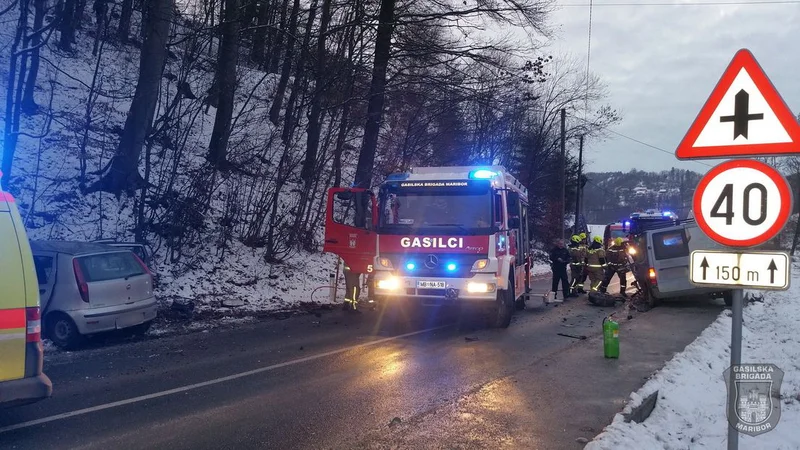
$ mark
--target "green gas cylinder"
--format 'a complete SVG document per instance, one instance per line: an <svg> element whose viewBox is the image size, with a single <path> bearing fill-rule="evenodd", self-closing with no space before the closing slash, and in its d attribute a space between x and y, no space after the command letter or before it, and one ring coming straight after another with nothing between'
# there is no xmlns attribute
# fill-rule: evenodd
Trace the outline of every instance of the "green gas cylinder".
<svg viewBox="0 0 800 450"><path fill-rule="evenodd" d="M604 354L605 358L619 358L619 324L608 317L605 317L602 324L603 330Z"/></svg>

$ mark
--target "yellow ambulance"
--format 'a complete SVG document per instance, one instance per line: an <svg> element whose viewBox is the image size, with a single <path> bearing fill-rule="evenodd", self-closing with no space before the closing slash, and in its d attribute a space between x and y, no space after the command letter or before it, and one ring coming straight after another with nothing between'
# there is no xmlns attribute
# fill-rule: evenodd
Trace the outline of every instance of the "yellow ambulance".
<svg viewBox="0 0 800 450"><path fill-rule="evenodd" d="M49 397L52 393L52 383L42 370L43 360L38 282L30 246L13 197L0 189L0 403L0 407L10 406L34 402Z"/></svg>

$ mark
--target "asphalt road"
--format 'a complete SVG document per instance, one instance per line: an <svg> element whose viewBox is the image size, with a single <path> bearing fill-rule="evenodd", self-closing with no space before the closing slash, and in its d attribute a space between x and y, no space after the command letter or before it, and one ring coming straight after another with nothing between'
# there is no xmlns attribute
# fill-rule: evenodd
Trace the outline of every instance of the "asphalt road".
<svg viewBox="0 0 800 450"><path fill-rule="evenodd" d="M559 307L545 306L536 295L525 311L518 312L508 330L485 329L480 322L448 311L419 316L401 308L355 315L336 310L188 334L68 352L53 352L46 357L45 370L54 383L54 396L49 400L0 412L0 449L229 449L470 448L579 449L608 424L630 394L673 355L692 341L722 311L722 300L674 302L620 321L621 359L603 359L601 320L615 309L590 306L584 297L570 299ZM533 284L534 293L544 293L550 281L542 280ZM586 340L558 335L584 336Z"/></svg>

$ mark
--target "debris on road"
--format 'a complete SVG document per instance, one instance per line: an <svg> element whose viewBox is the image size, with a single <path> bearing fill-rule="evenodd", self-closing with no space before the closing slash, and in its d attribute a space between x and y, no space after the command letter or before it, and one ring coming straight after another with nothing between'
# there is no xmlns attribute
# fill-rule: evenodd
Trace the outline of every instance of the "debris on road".
<svg viewBox="0 0 800 450"><path fill-rule="evenodd" d="M393 427L401 423L402 423L402 419L398 417L394 417L389 424L389 427Z"/></svg>
<svg viewBox="0 0 800 450"><path fill-rule="evenodd" d="M557 335L568 337L576 339L583 340L587 339L587 336L581 335L579 336L562 333L557 333Z"/></svg>

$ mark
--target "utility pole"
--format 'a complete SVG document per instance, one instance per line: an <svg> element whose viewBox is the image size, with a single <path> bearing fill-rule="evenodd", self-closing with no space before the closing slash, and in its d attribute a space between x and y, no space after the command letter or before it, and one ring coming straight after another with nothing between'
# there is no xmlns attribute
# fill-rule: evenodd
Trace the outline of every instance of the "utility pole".
<svg viewBox="0 0 800 450"><path fill-rule="evenodd" d="M578 218L580 214L580 209L582 189L582 160L584 137L582 134L579 138L579 155L578 170L576 186L575 214L575 220L573 230L573 234L578 234Z"/></svg>
<svg viewBox="0 0 800 450"><path fill-rule="evenodd" d="M564 226L566 199L566 147L565 143L566 137L566 109L561 109L561 166L561 194L560 198L561 206L561 212L559 220L560 224L560 235L563 240L565 237L565 228Z"/></svg>

